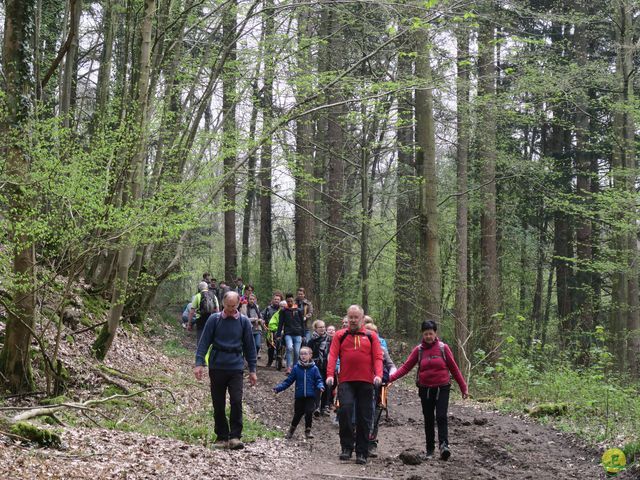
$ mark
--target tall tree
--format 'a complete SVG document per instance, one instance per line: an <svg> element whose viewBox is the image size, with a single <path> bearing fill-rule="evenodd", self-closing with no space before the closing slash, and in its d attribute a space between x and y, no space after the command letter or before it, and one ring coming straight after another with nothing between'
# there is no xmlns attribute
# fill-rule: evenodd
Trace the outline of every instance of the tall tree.
<svg viewBox="0 0 640 480"><path fill-rule="evenodd" d="M274 47L275 25L273 0L265 0L264 7L264 36L265 40L264 71L264 80L262 100L263 126L263 135L260 162L260 180L261 186L260 209L260 288L269 296L272 289L272 209L271 188L272 182L271 178L272 172L272 142L271 133L273 118L273 93L275 69Z"/></svg>
<svg viewBox="0 0 640 480"><path fill-rule="evenodd" d="M69 36L67 40L68 46L67 52L65 57L64 70L61 83L60 102L60 113L65 127L69 128L71 124L71 106L76 101L74 97L77 67L77 62L79 42L79 31L80 19L82 11L82 0L70 0L69 16L70 20L69 25Z"/></svg>
<svg viewBox="0 0 640 480"><path fill-rule="evenodd" d="M457 198L456 219L456 272L454 316L458 363L462 371L468 375L470 364L467 354L466 346L469 339L467 278L468 274L468 197L466 193L468 189L468 159L470 138L469 93L470 89L469 80L469 31L466 26L462 26L456 30L457 50L457 70L456 93L457 125L457 143L456 158L457 166L456 185L458 194Z"/></svg>
<svg viewBox="0 0 640 480"><path fill-rule="evenodd" d="M6 177L11 181L7 184L7 216L10 228L9 237L13 245L12 264L12 278L10 296L12 300L8 313L5 338L0 357L0 371L10 392L19 393L31 390L33 386L30 352L31 335L35 321L34 316L35 305L34 282L35 250L31 239L25 234L21 224L30 208L26 185L30 167L29 155L21 138L27 135L28 122L32 107L31 98L35 91L30 67L33 63L32 45L34 29L35 0L5 0L4 33L2 54L4 83L4 113L0 119L0 131L3 141L0 147L5 160Z"/></svg>
<svg viewBox="0 0 640 480"><path fill-rule="evenodd" d="M331 81L325 93L325 102L327 106L327 128L323 133L327 159L327 171L326 201L328 205L328 217L332 224L340 228L344 223L345 162L343 154L344 142L343 118L346 112L340 82ZM326 310L339 314L344 310L343 297L332 293L342 291L345 275L345 235L339 229L329 228L327 232L326 290L329 294L326 302ZM331 2L323 6L321 30L327 41L323 57L323 72L330 72L334 75L342 69L344 57L346 50L339 19L339 14L337 2Z"/></svg>
<svg viewBox="0 0 640 480"><path fill-rule="evenodd" d="M420 178L420 204L419 221L420 261L419 270L421 274L421 288L424 300L423 315L430 319L439 320L441 316L441 280L438 231L437 190L435 133L435 121L433 115L433 84L430 57L431 44L426 27L419 27L415 33L415 45L417 53L415 68L415 73L419 84L415 90L416 154L416 160L417 172Z"/></svg>
<svg viewBox="0 0 640 480"><path fill-rule="evenodd" d="M306 296L318 307L318 291L314 269L317 253L317 246L316 223L313 217L315 210L316 187L313 182L314 166L313 146L314 120L312 115L304 115L296 121L295 205L295 215L294 222L296 277L298 285L305 288ZM300 78L296 86L297 101L301 103L309 93L310 79L310 74L312 67L309 49L304 47L305 43L309 41L313 33L313 22L308 8L301 5L298 9L297 51L298 73Z"/></svg>
<svg viewBox="0 0 640 480"><path fill-rule="evenodd" d="M577 219L576 232L576 247L577 263L575 305L578 329L581 333L582 348L585 355L590 345L589 339L594 326L593 297L591 272L592 266L592 221L589 214L589 209L591 193L591 149L589 143L589 137L591 133L590 122L589 93L585 87L578 89L575 113L575 164L577 176L576 183L576 191L585 213ZM574 48L578 68L586 69L589 60L588 55L589 49L589 26L584 20L575 25ZM586 17L590 13L581 2L577 2L582 6L581 13Z"/></svg>
<svg viewBox="0 0 640 480"><path fill-rule="evenodd" d="M493 0L484 1L483 17L480 22L478 34L478 98L479 126L478 150L481 187L480 246L481 282L479 322L475 329L480 335L482 347L495 359L497 354L499 323L496 314L498 310L499 280L497 246L496 175L497 148L496 143L496 60L495 49L496 41L493 15L495 8Z"/></svg>
<svg viewBox="0 0 640 480"><path fill-rule="evenodd" d="M137 138L131 153L127 171L126 189L123 193L123 204L135 205L142 197L144 181L144 168L147 152L147 128L149 120L149 109L148 94L151 65L151 44L153 21L155 16L156 4L155 0L144 0L144 13L140 28L140 43L135 104L131 111L131 124L135 125ZM123 311L129 284L129 269L134 258L135 248L130 238L125 238L121 247L118 252L116 271L116 279L114 283L107 323L100 332L93 345L97 357L103 359L109 350L116 335L120 320Z"/></svg>
<svg viewBox="0 0 640 480"><path fill-rule="evenodd" d="M223 22L222 31L225 44L229 49L227 60L224 65L222 85L223 95L222 99L223 119L223 138L222 149L223 161L225 210L224 215L224 239L225 243L224 264L224 273L226 281L232 281L236 278L237 268L236 222L236 188L235 179L237 139L236 110L237 81L238 75L237 62L237 0L230 0L225 6L223 13Z"/></svg>
<svg viewBox="0 0 640 480"><path fill-rule="evenodd" d="M417 251L415 239L417 235L417 218L415 206L415 192L417 188L417 173L415 168L414 145L414 133L413 90L406 88L398 94L398 119L396 129L396 137L398 165L397 172L397 191L396 218L397 242L395 264L395 283L396 332L407 336L413 333L415 326L412 320L412 303L415 299L417 268ZM412 81L413 71L413 63L408 44L403 42L399 52L397 76L401 82L408 83Z"/></svg>
<svg viewBox="0 0 640 480"><path fill-rule="evenodd" d="M634 54L637 47L634 41L634 25L633 21L637 12L634 1L627 0L617 0L616 5L617 13L615 23L619 29L618 66L617 75L619 80L620 94L618 107L621 111L621 135L619 139L621 163L624 177L623 184L628 193L629 203L627 208L632 212L636 212L636 179L637 173L635 120L633 113L628 109L628 105L633 105L635 101L634 82L635 77ZM640 315L638 275L640 271L638 245L638 227L629 230L623 237L621 244L627 264L626 293L627 312L626 327L628 334L627 361L632 375L637 378L640 374Z"/></svg>

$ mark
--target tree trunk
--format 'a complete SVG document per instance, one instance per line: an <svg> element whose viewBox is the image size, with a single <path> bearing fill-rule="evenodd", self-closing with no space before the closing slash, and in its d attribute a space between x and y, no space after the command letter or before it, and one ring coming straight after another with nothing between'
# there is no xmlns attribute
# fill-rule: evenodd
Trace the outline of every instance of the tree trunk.
<svg viewBox="0 0 640 480"><path fill-rule="evenodd" d="M223 72L223 96L222 100L223 118L223 135L224 175L225 179L224 188L225 211L224 216L224 238L225 244L224 265L224 273L226 282L232 282L236 279L237 269L236 222L236 195L235 174L237 141L236 118L236 100L237 68L236 63L237 55L236 50L237 0L230 0L223 11L223 37L226 44L230 46L230 50L226 60Z"/></svg>
<svg viewBox="0 0 640 480"><path fill-rule="evenodd" d="M576 234L576 246L577 264L575 298L575 306L577 318L577 329L581 339L582 361L587 361L591 335L594 329L593 310L593 298L591 273L592 265L592 222L589 214L577 219ZM590 119L588 101L588 93L585 88L581 88L577 93L578 98L575 113L575 129L576 133L575 148L576 155L575 162L577 175L576 184L576 189L582 208L588 213L591 195L591 157L589 141L590 125ZM588 61L588 25L583 21L577 25L574 37L576 61L579 67L585 68Z"/></svg>
<svg viewBox="0 0 640 480"><path fill-rule="evenodd" d="M267 299L271 295L272 285L272 200L271 196L272 182L272 144L271 133L273 118L273 93L275 60L273 47L275 28L273 0L265 0L264 34L266 43L264 59L263 114L263 142L261 150L260 181L261 185L260 220L260 287Z"/></svg>
<svg viewBox="0 0 640 480"><path fill-rule="evenodd" d="M74 101L73 94L75 90L74 86L76 81L76 66L79 42L79 28L80 18L82 11L82 0L71 0L71 5L69 13L70 21L70 45L65 57L65 63L61 86L60 99L60 114L65 128L69 128L72 124L72 118L71 106Z"/></svg>
<svg viewBox="0 0 640 480"><path fill-rule="evenodd" d="M456 224L456 284L454 313L456 342L458 363L462 372L468 376L470 367L467 345L469 338L468 309L468 290L467 286L468 266L467 262L468 252L468 195L464 193L468 190L468 158L470 138L469 115L469 32L467 28L462 27L456 31L457 45L457 78L456 87L457 109L457 149L456 153L457 171L457 192L461 194L457 197Z"/></svg>
<svg viewBox="0 0 640 480"><path fill-rule="evenodd" d="M481 127L479 140L480 178L483 186L480 191L482 202L482 211L480 221L480 257L481 271L480 324L476 329L480 335L482 347L490 354L489 358L494 361L500 355L497 350L499 343L500 322L496 314L499 308L499 282L497 245L496 182L495 184L497 151L496 146L496 102L495 39L494 23L488 20L480 22L478 37L478 90L480 123ZM489 0L487 12L492 12L494 4Z"/></svg>
<svg viewBox="0 0 640 480"><path fill-rule="evenodd" d="M246 186L246 197L244 207L242 230L242 246L241 269L241 275L244 279L248 279L250 275L249 270L249 251L251 218L251 214L255 203L256 191L256 154L252 151L247 160L247 164L248 168ZM256 127L258 112L258 108L257 104L258 100L257 85L255 85L254 90L253 104L249 127L249 138L251 142L255 141ZM262 292L257 292L260 298Z"/></svg>
<svg viewBox="0 0 640 480"><path fill-rule="evenodd" d="M628 315L626 325L628 335L627 362L632 376L637 379L640 374L640 330L639 279L640 269L638 265L639 256L638 247L638 226L626 234L627 264L628 273L627 283ZM622 88L620 102L623 107L635 104L634 83L635 76L634 57L636 46L634 42L634 28L633 21L635 14L634 2L627 0L620 0L618 5L619 13L617 24L620 29L620 49L617 56L621 57L619 76ZM625 107L622 114L622 137L619 142L622 146L622 163L626 171L626 189L630 199L628 208L635 219L636 203L636 175L637 169L635 127L634 113Z"/></svg>
<svg viewBox="0 0 640 480"><path fill-rule="evenodd" d="M28 135L25 129L32 106L31 101L34 90L31 68L33 61L31 47L34 30L35 0L4 0L4 31L2 55L4 84L4 110L0 122L0 134L4 141L0 146L5 162L5 175L10 181L5 185L8 210L5 214L9 225L9 238L13 248L12 265L12 280L9 293L12 300L8 313L4 343L0 356L0 369L7 389L14 393L26 392L34 389L30 353L31 333L35 322L34 313L35 309L34 276L35 253L32 239L22 231L23 216L30 208L27 185L30 168L29 156L24 149L23 137Z"/></svg>
<svg viewBox="0 0 640 480"><path fill-rule="evenodd" d="M318 310L318 287L314 270L314 264L317 253L317 232L315 220L312 215L316 212L314 200L316 196L314 185L310 180L314 176L313 166L313 119L309 114L298 119L296 123L296 161L295 186L295 256L297 285L305 288L306 296ZM299 47L313 35L312 23L308 10L303 7L298 12L298 68L300 72L311 72L311 60L307 49ZM296 95L299 102L306 97L308 88L305 84L297 85Z"/></svg>
<svg viewBox="0 0 640 480"><path fill-rule="evenodd" d="M414 154L414 129L413 94L411 90L407 89L398 94L398 125L396 131L396 137L398 164L397 175L397 193L396 218L397 242L395 264L395 288L396 332L404 336L409 336L415 334L415 323L413 317L415 310L413 302L418 300L415 294L418 287L416 279L417 275L417 214L415 205L417 178ZM413 82L413 62L409 54L410 48L405 45L398 59L398 77L400 82Z"/></svg>
<svg viewBox="0 0 640 480"><path fill-rule="evenodd" d="M112 56L115 26L115 5L118 0L105 0L103 4L104 8L102 25L103 37L103 46L100 56L100 63L96 88L96 102L95 109L92 121L90 125L90 133L92 133L97 129L99 124L104 122L108 104L111 81Z"/></svg>
<svg viewBox="0 0 640 480"><path fill-rule="evenodd" d="M128 189L123 198L123 205L135 203L142 197L144 177L144 167L147 150L146 132L148 121L148 94L150 71L151 38L153 22L156 6L155 0L145 0L144 7L144 14L141 26L141 39L136 102L133 109L133 114L138 136L135 149L132 153L130 166L128 174ZM114 284L107 324L103 328L92 346L98 359L104 359L112 344L117 332L125 302L129 280L129 270L135 251L135 246L126 242L130 241L126 237L118 253L116 272L116 278Z"/></svg>
<svg viewBox="0 0 640 480"><path fill-rule="evenodd" d="M328 172L326 189L328 194L326 201L328 205L328 218L330 223L338 227L343 227L344 221L343 215L345 184L345 164L343 156L344 136L342 121L345 111L344 105L336 105L326 109L327 121L327 127L324 141L328 160L327 165ZM326 289L327 293L325 310L341 316L344 311L343 297L335 292L342 292L345 272L345 253L346 247L344 234L335 229L329 228L326 235L327 241ZM344 43L335 6L327 6L322 14L323 30L327 32L328 44L326 71L336 72L341 70L344 51ZM340 85L336 83L327 89L325 100L327 105L340 102L343 98Z"/></svg>
<svg viewBox="0 0 640 480"><path fill-rule="evenodd" d="M438 231L437 191L435 129L433 113L433 86L430 59L430 45L426 29L420 27L415 34L417 56L416 61L416 77L420 85L415 91L416 141L417 146L416 155L417 172L420 179L420 215L419 223L420 253L421 293L425 302L419 308L421 319L431 319L439 321L441 316L441 284Z"/></svg>

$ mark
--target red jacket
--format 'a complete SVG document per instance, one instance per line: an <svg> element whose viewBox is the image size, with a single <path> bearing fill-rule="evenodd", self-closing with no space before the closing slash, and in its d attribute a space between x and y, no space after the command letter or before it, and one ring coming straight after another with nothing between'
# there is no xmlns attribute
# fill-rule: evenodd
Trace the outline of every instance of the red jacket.
<svg viewBox="0 0 640 480"><path fill-rule="evenodd" d="M355 334L350 334L347 329L340 329L335 335L331 343L327 369L327 378L334 376L336 361L340 358L339 382L359 381L372 383L375 376L382 378L382 371L383 351L377 334L373 331L369 332L372 337L368 337L364 327ZM348 336L341 342L344 335Z"/></svg>
<svg viewBox="0 0 640 480"><path fill-rule="evenodd" d="M418 375L419 385L426 387L439 387L450 383L450 371L458 384L462 393L467 394L467 385L456 363L452 353L448 345L444 343L444 349L446 360L442 358L442 353L439 344L440 340L437 337L434 342L428 345L424 340L421 344L422 348L421 365L419 366ZM419 345L414 348L404 364L391 376L388 381L393 382L407 374L416 365L418 358Z"/></svg>

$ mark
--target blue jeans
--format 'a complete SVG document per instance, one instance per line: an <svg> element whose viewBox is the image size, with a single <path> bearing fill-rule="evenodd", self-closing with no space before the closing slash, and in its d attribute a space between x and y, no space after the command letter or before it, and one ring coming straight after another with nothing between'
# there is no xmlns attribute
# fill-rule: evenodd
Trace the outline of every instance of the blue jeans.
<svg viewBox="0 0 640 480"><path fill-rule="evenodd" d="M256 349L256 352L259 352L261 345L262 332L253 332L253 336Z"/></svg>
<svg viewBox="0 0 640 480"><path fill-rule="evenodd" d="M308 345L311 339L311 336L312 334L310 330L305 330L305 333L306 345Z"/></svg>
<svg viewBox="0 0 640 480"><path fill-rule="evenodd" d="M288 368L292 368L298 361L299 352L301 347L302 341L302 336L297 336L285 335L286 355L286 362Z"/></svg>

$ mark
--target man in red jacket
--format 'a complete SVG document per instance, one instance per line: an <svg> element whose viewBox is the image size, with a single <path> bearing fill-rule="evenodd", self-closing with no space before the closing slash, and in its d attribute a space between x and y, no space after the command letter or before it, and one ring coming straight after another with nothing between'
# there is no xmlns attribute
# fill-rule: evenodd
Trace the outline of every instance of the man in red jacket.
<svg viewBox="0 0 640 480"><path fill-rule="evenodd" d="M348 326L336 333L331 343L327 369L327 388L332 386L337 359L340 360L338 395L339 405L339 431L341 447L340 460L350 460L354 447L354 439L352 427L352 414L356 404L356 432L355 439L356 463L366 465L368 454L370 427L372 423L374 386L381 385L383 352L377 333L364 329L364 310L358 305L353 305L347 310Z"/></svg>

